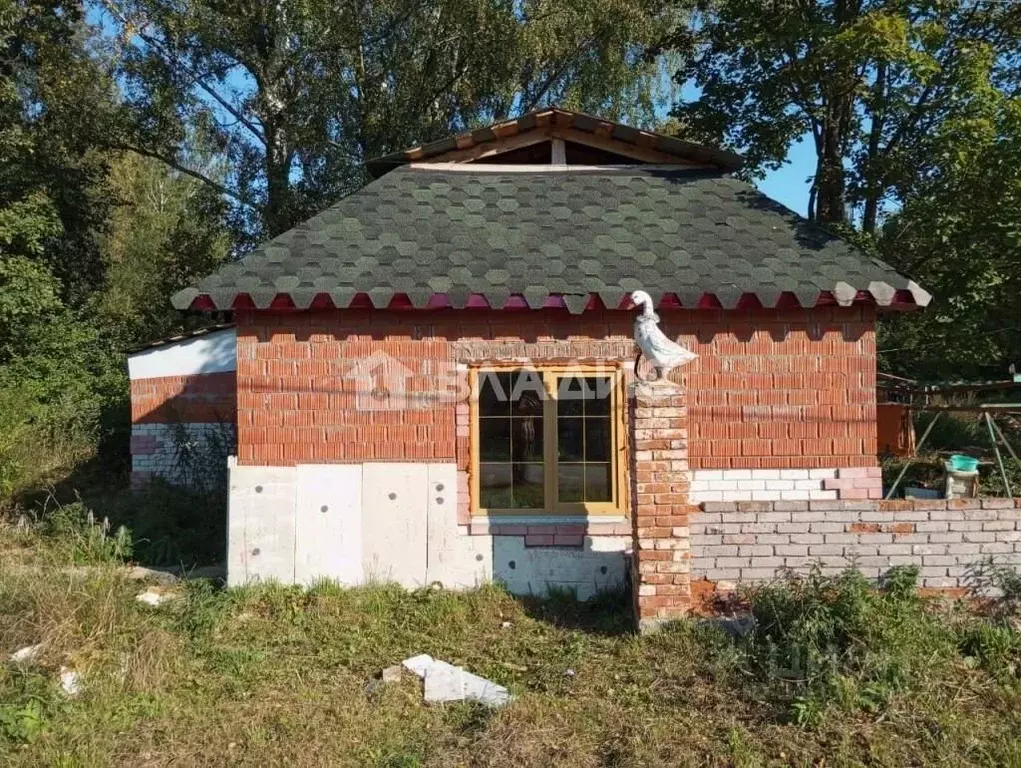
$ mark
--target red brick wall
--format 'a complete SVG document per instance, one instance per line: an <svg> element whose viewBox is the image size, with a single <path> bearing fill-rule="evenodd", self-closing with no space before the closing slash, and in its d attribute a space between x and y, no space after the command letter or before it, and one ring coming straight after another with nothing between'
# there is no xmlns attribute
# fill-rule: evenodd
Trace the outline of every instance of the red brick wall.
<svg viewBox="0 0 1021 768"><path fill-rule="evenodd" d="M692 469L821 468L867 466L876 464L876 380L875 313L870 307L773 312L713 313L692 330L690 318L679 321L665 313L663 327L670 335L695 333L698 341L690 346L701 357L685 369L690 411L690 461Z"/></svg>
<svg viewBox="0 0 1021 768"><path fill-rule="evenodd" d="M132 424L156 423L232 423L236 415L237 402L236 398L237 384L235 371L217 373L135 379L130 382L131 390Z"/></svg>
<svg viewBox="0 0 1021 768"><path fill-rule="evenodd" d="M238 447L240 464L291 465L300 462L333 462L379 460L452 460L463 455L467 437L456 432L455 403L430 400L444 378L462 386L467 376L456 364L480 356L559 358L575 355L592 359L629 356L633 313L614 311L571 315L562 310L496 312L481 310L399 311L348 310L295 313L238 311ZM868 466L876 462L874 310L866 307L773 311L664 311L662 328L701 356L674 376L690 393L690 464L693 469ZM358 361L382 350L412 372L406 383L410 402L429 407L369 411L357 409L358 382L347 376Z"/></svg>

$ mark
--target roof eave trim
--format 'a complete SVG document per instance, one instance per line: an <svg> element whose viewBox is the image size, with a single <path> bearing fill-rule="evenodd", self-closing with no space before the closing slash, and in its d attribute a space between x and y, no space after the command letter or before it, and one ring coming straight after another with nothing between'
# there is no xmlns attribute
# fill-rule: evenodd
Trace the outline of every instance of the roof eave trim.
<svg viewBox="0 0 1021 768"><path fill-rule="evenodd" d="M346 291L329 293L321 291L308 301L295 302L288 293L277 293L272 300L254 303L247 293L237 293L228 305L222 305L209 294L196 292L185 304L189 291L182 291L172 298L176 309L197 311L240 310L299 311L337 309L385 309L395 311L448 309L569 309L573 315L593 309L630 310L632 306L628 292L610 290L588 293L510 294L498 296L471 292L464 296L443 292L411 297L407 293L377 288L369 292ZM843 282L834 290L815 293L784 291L728 291L718 292L686 291L662 293L656 308L697 310L808 309L831 307L874 306L882 310L901 311L922 308L930 302L932 296L912 282L907 289L895 289L885 283L873 290L855 290Z"/></svg>

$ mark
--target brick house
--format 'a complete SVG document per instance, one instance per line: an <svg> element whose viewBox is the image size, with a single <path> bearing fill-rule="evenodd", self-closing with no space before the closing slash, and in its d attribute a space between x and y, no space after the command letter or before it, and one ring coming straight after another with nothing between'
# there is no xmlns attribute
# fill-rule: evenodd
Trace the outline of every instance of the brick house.
<svg viewBox="0 0 1021 768"><path fill-rule="evenodd" d="M688 611L694 582L763 577L776 566L775 551L738 556L738 546L756 547L756 531L741 532L743 545L723 543L718 526L741 505L767 535L799 513L849 517L848 527L879 508L881 480L876 458L876 313L913 309L930 301L920 286L770 200L732 175L741 162L735 155L564 110L548 109L368 163L374 182L172 298L177 309L233 311L236 324L237 457L231 460L228 572L231 584L263 578L305 583L324 576L353 584L375 576L413 585L467 586L495 577L518 593L570 586L581 597L625 581L631 562L639 619L652 622ZM658 384L635 380L631 290L651 292L664 330L699 357Z"/></svg>
<svg viewBox="0 0 1021 768"><path fill-rule="evenodd" d="M131 398L131 485L138 489L156 477L178 484L196 484L201 481L188 459L191 452L198 463L222 454L222 460L234 452L236 429L236 332L232 325L220 324L168 338L130 350L127 356Z"/></svg>

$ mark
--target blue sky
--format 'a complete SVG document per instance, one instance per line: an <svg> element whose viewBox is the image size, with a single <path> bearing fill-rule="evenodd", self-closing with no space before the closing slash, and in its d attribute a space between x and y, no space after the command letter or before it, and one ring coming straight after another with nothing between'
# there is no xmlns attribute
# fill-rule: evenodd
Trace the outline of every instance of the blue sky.
<svg viewBox="0 0 1021 768"><path fill-rule="evenodd" d="M785 165L756 183L757 187L767 195L802 215L806 215L809 187L808 178L815 170L815 152L810 140L806 139L792 147Z"/></svg>
<svg viewBox="0 0 1021 768"><path fill-rule="evenodd" d="M763 193L802 215L806 215L809 187L808 177L814 173L816 158L810 135L806 135L802 141L793 145L788 155L787 161L780 169L770 172L762 179L755 184ZM681 90L680 98L685 101L695 101L699 96L699 89L687 83ZM669 109L665 107L663 111L664 118Z"/></svg>

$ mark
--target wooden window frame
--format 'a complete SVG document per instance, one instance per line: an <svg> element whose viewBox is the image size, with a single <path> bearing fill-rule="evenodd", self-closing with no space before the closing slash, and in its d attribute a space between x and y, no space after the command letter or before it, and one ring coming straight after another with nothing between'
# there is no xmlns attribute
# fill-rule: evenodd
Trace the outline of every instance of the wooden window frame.
<svg viewBox="0 0 1021 768"><path fill-rule="evenodd" d="M470 400L470 511L473 516L563 517L626 516L629 496L627 479L628 445L625 416L627 398L623 373L619 365L527 365L508 363L478 365L469 369ZM480 505L481 494L480 485L479 382L480 374L507 373L517 371L534 372L542 377L546 394L543 411L543 441L545 504L543 509L527 508L495 509L485 508ZM557 498L558 456L557 436L558 394L557 380L573 374L580 376L606 376L612 379L610 411L612 480L612 500L605 502L559 502Z"/></svg>

